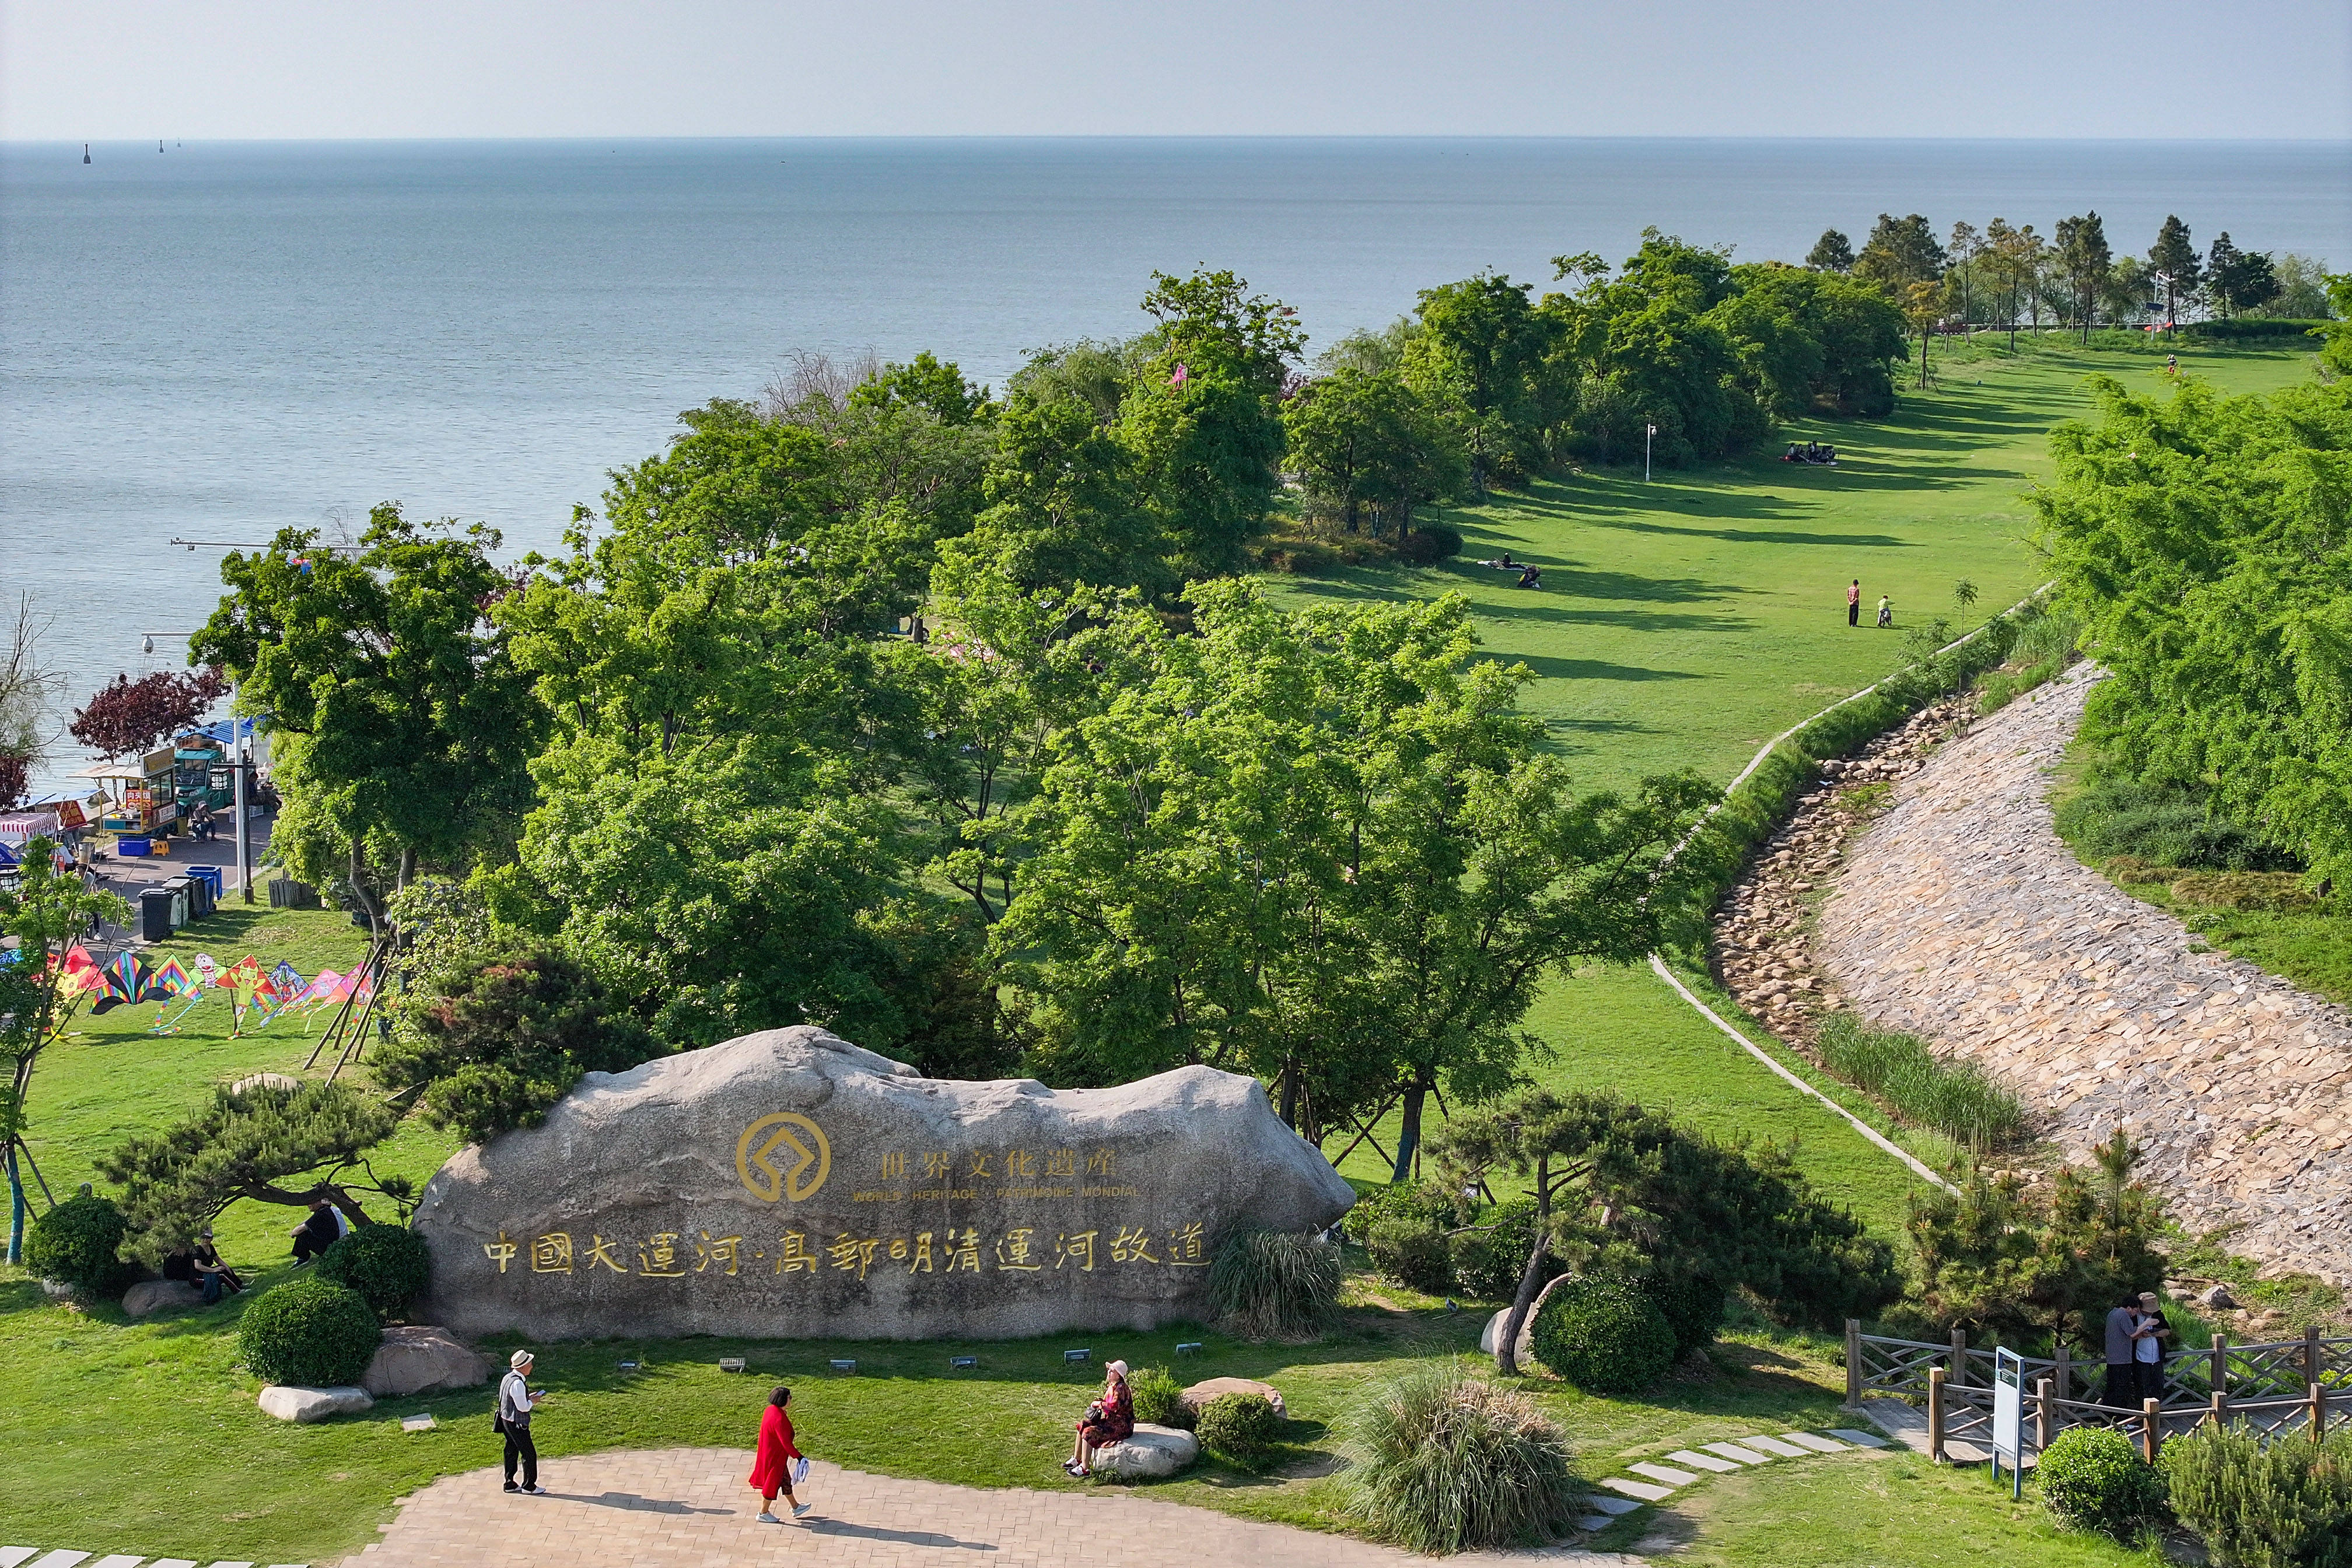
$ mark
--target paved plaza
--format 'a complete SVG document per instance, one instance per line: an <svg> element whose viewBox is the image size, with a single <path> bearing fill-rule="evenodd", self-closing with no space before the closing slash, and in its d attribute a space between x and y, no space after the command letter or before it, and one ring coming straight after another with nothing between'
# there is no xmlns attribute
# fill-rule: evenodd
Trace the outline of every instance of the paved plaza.
<svg viewBox="0 0 2352 1568"><path fill-rule="evenodd" d="M723 1568L762 1563L855 1564L861 1568L1064 1568L1075 1562L1098 1568L1160 1568L1168 1563L1247 1563L1249 1568L1401 1568L1429 1560L1349 1538L1234 1519L1208 1510L1160 1502L1107 1489L1091 1494L986 1490L853 1472L818 1462L803 1494L813 1513L782 1527L757 1523L757 1500L743 1482L751 1463L748 1450L671 1449L551 1458L541 1466L544 1498L503 1495L496 1468L440 1479L406 1500L383 1540L344 1560L344 1568ZM1471 1553L1448 1560L1463 1568L1538 1563L1578 1568L1630 1568L1643 1558L1559 1548L1538 1552Z"/></svg>

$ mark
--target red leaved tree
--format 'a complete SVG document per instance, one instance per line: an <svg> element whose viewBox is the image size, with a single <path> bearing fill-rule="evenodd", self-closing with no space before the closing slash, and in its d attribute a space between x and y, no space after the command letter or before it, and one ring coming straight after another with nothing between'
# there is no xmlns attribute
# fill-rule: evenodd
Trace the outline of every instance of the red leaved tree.
<svg viewBox="0 0 2352 1568"><path fill-rule="evenodd" d="M216 668L205 668L192 673L154 672L136 680L121 674L75 714L68 729L76 739L110 758L137 755L187 729L227 690L226 679Z"/></svg>

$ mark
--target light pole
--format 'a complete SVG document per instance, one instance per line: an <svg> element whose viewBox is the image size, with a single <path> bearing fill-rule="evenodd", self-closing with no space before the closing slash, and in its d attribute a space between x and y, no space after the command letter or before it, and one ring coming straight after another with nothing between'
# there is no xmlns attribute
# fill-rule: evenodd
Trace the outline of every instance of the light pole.
<svg viewBox="0 0 2352 1568"><path fill-rule="evenodd" d="M1645 423L1644 460L1644 479L1646 483L1651 482L1652 468L1652 439L1658 431L1654 424Z"/></svg>
<svg viewBox="0 0 2352 1568"><path fill-rule="evenodd" d="M239 884L244 903L253 904L248 816L247 762L246 738L235 711L236 686L230 685L230 741L233 750L233 805ZM143 633L142 651L149 656L155 654L155 633ZM171 637L183 634L166 632L161 636Z"/></svg>

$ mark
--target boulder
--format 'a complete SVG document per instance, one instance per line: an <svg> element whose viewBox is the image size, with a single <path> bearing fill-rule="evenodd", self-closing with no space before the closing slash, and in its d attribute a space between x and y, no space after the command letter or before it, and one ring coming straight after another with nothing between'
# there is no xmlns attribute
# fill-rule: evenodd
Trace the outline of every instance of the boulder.
<svg viewBox="0 0 2352 1568"><path fill-rule="evenodd" d="M2225 1284L2216 1283L2197 1298L2201 1306L2213 1310L2229 1310L2236 1308L2239 1304Z"/></svg>
<svg viewBox="0 0 2352 1568"><path fill-rule="evenodd" d="M122 1309L126 1316L135 1319L143 1318L159 1311L202 1306L204 1302L200 1288L181 1280L152 1280L131 1285L122 1297Z"/></svg>
<svg viewBox="0 0 2352 1568"><path fill-rule="evenodd" d="M1120 1479L1164 1479L1187 1468L1197 1460L1201 1447L1194 1434L1181 1429L1138 1422L1130 1438L1097 1450L1091 1468L1099 1475Z"/></svg>
<svg viewBox="0 0 2352 1568"><path fill-rule="evenodd" d="M509 1331L539 1340L618 1337L836 1337L849 1322L862 1338L1021 1338L1071 1330L1146 1329L1210 1317L1206 1281L1217 1238L1240 1225L1305 1233L1327 1228L1353 1204L1353 1192L1319 1152L1279 1121L1256 1079L1192 1066L1116 1088L1055 1091L1034 1080L935 1081L813 1026L754 1034L614 1074L591 1073L537 1125L459 1152L429 1182L413 1223L431 1248L433 1286L425 1314L467 1339Z"/></svg>
<svg viewBox="0 0 2352 1568"><path fill-rule="evenodd" d="M1577 1277L1571 1274L1562 1274L1547 1282L1531 1305L1517 1342L1516 1363L1523 1371L1535 1363L1532 1338L1533 1328L1545 1300L1554 1289L1566 1280ZM1498 1354L1500 1337L1510 1310L1507 1307L1493 1315L1482 1331L1479 1348L1482 1354Z"/></svg>
<svg viewBox="0 0 2352 1568"><path fill-rule="evenodd" d="M1236 1377L1218 1377L1202 1381L1186 1388L1181 1396L1184 1403L1196 1414L1211 1401L1223 1394L1232 1393L1256 1394L1268 1400L1277 1416L1286 1418L1286 1409L1282 1395L1269 1384Z"/></svg>
<svg viewBox="0 0 2352 1568"><path fill-rule="evenodd" d="M334 1415L362 1413L372 1408L374 1401L364 1389L352 1386L311 1387L294 1385L272 1385L262 1388L257 1403L263 1413L278 1419L307 1424L320 1421Z"/></svg>
<svg viewBox="0 0 2352 1568"><path fill-rule="evenodd" d="M433 1325L387 1327L361 1382L367 1394L378 1397L396 1397L434 1391L482 1385L490 1378L490 1360L463 1344L445 1328Z"/></svg>

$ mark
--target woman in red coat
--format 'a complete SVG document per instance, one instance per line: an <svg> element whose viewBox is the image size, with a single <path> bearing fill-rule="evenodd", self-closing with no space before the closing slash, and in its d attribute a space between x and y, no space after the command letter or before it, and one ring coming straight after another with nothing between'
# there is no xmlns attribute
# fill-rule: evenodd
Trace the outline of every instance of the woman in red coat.
<svg viewBox="0 0 2352 1568"><path fill-rule="evenodd" d="M793 1429L786 1410L792 1395L789 1387L777 1386L761 1418L754 1463L748 1483L761 1494L763 1506L758 1521L780 1525L782 1521L772 1510L779 1490L784 1496L795 1519L808 1512L808 1505L800 1504L793 1494L791 1461L805 1461L794 1443Z"/></svg>

